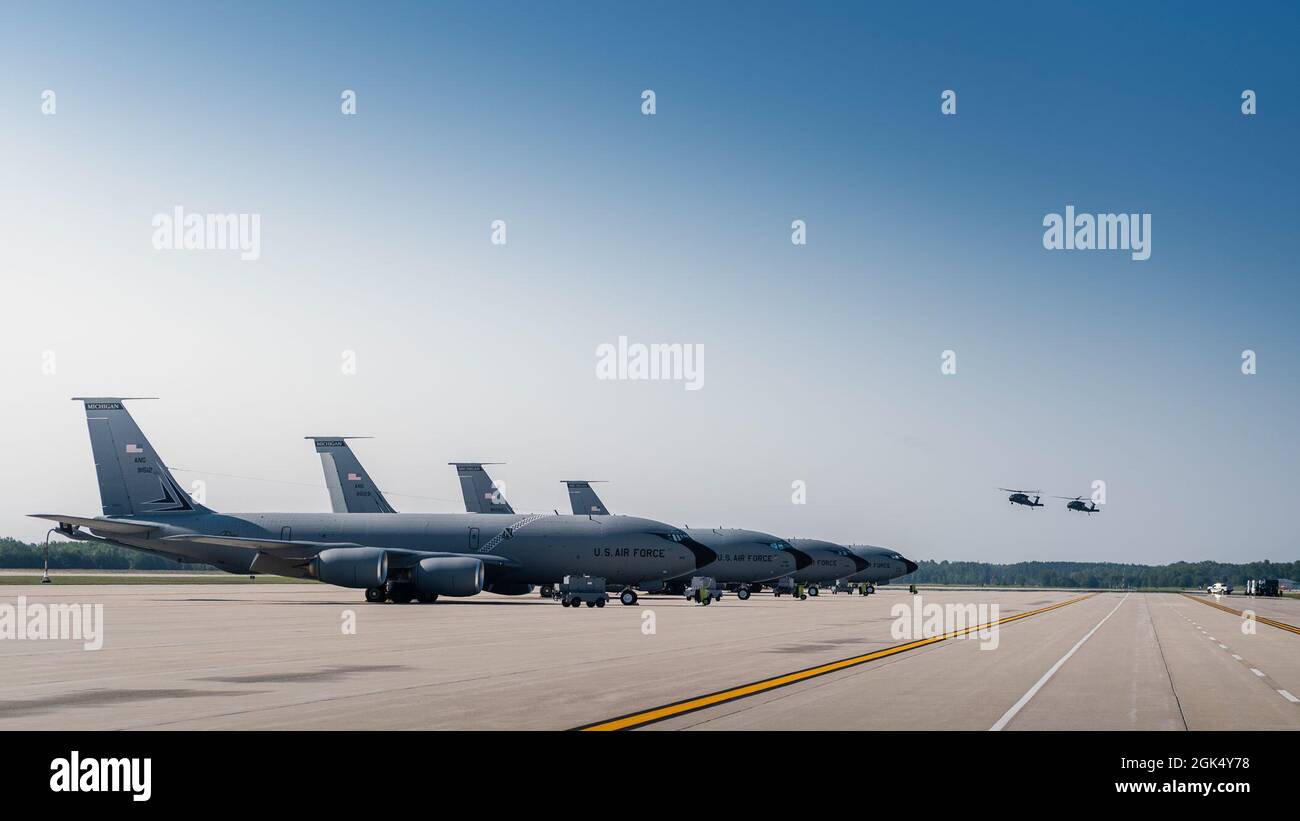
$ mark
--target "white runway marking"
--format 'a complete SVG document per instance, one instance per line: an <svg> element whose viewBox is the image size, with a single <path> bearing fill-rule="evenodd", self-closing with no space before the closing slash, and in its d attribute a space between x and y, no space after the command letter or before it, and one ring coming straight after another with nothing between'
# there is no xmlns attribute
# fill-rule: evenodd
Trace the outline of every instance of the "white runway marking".
<svg viewBox="0 0 1300 821"><path fill-rule="evenodd" d="M1235 654L1231 655L1235 660L1242 661L1243 657L1239 655Z"/></svg>
<svg viewBox="0 0 1300 821"><path fill-rule="evenodd" d="M1228 649L1226 645L1222 644L1219 644L1219 648L1227 650Z"/></svg>
<svg viewBox="0 0 1300 821"><path fill-rule="evenodd" d="M1039 679L997 722L991 727L989 731L1001 731L1078 649L1111 617L1128 598L1130 594L1126 594L1122 600L1099 622L1086 634Z"/></svg>
<svg viewBox="0 0 1300 821"><path fill-rule="evenodd" d="M1265 673L1258 669L1252 667L1250 671L1259 677L1265 677Z"/></svg>
<svg viewBox="0 0 1300 821"><path fill-rule="evenodd" d="M1289 701L1293 703L1300 703L1300 698L1298 698L1292 694L1287 690L1283 689L1279 689L1278 692L1282 696Z"/></svg>

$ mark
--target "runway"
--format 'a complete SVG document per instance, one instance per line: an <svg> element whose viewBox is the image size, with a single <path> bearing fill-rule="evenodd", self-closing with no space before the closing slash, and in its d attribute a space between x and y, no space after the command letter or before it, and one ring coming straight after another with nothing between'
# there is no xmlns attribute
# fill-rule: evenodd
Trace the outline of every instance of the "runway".
<svg viewBox="0 0 1300 821"><path fill-rule="evenodd" d="M0 578L0 602L103 604L104 642L98 651L69 640L0 640L0 729L567 729L605 725L615 718L643 729L949 729L1014 731L1040 729L1300 729L1300 635L1260 623L1244 633L1240 617L1177 594L983 590L921 590L925 604L985 605L999 622L994 647L985 633L925 641L899 635L891 607L913 604L905 590L885 588L869 597L827 594L802 601L763 595L701 607L678 598L642 597L637 606L570 609L534 596L511 598L487 595L426 605L366 605L357 591L306 584L5 586ZM1300 601L1228 598L1224 604L1300 626ZM729 698L704 705L699 698L722 693Z"/></svg>

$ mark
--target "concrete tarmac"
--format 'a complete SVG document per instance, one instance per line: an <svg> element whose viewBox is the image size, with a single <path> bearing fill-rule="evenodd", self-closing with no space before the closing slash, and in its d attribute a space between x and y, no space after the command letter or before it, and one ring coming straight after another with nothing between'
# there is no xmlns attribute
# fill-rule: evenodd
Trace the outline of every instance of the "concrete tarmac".
<svg viewBox="0 0 1300 821"><path fill-rule="evenodd" d="M103 604L103 648L87 652L78 641L0 639L0 729L569 729L647 711L845 659L862 660L852 666L642 722L647 729L1224 729L1300 729L1300 636L1261 623L1244 633L1242 619L1180 595L993 590L921 591L924 604L984 605L981 620L1013 618L989 633L926 643L900 652L890 649L916 643L890 609L914 603L905 590L884 588L872 597L823 594L806 602L760 594L743 603L731 595L705 608L677 598L643 596L636 606L570 609L537 597L481 596L426 605L366 604L358 591L304 584L216 586L171 585L5 586L0 578L0 608L58 603ZM1283 599L1268 617L1300 625Z"/></svg>

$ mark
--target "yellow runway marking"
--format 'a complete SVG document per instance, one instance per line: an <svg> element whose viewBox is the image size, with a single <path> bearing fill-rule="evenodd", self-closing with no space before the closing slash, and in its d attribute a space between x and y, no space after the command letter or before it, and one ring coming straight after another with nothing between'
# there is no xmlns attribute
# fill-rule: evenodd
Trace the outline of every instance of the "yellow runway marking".
<svg viewBox="0 0 1300 821"><path fill-rule="evenodd" d="M947 639L1044 613L1090 598L1095 594L1088 594L1052 605L1000 619L996 621L943 634L828 663L744 685L576 728L581 731L608 731L630 729L720 704L744 698L774 689L846 669L936 643Z"/></svg>
<svg viewBox="0 0 1300 821"><path fill-rule="evenodd" d="M1200 597L1192 594L1184 593L1182 595L1192 600L1244 618L1244 614L1240 611ZM1257 614L1253 616L1254 620L1295 634L1300 635L1300 628L1289 624L1264 617Z"/></svg>

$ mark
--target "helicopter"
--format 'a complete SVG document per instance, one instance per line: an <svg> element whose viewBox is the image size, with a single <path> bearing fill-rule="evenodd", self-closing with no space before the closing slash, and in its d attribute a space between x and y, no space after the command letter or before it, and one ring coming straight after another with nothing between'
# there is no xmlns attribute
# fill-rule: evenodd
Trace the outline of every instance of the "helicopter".
<svg viewBox="0 0 1300 821"><path fill-rule="evenodd" d="M1016 490L1003 488L998 489L1011 494L1008 498L1010 503L1026 506L1031 508L1044 506L1039 500L1041 497L1041 491L1035 490ZM1031 501L1030 494L1034 494Z"/></svg>
<svg viewBox="0 0 1300 821"><path fill-rule="evenodd" d="M1100 512L1098 507L1096 501L1090 501L1085 503L1082 496L1070 497L1054 496L1054 498L1067 500L1066 508L1071 511L1075 511L1084 512L1090 514Z"/></svg>

